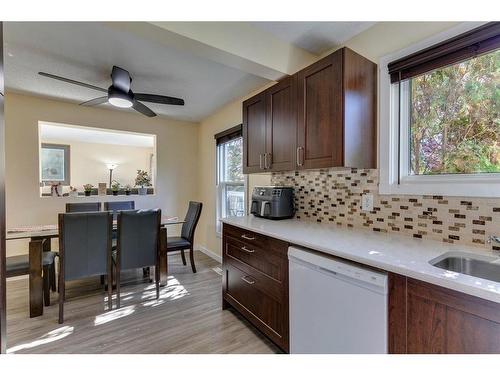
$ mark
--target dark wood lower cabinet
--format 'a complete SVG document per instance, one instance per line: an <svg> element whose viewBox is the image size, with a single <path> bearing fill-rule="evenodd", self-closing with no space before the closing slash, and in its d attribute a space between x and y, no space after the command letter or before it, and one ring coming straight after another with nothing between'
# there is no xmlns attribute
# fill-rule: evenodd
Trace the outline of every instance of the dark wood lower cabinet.
<svg viewBox="0 0 500 375"><path fill-rule="evenodd" d="M500 353L500 304L389 272L388 325L388 352L396 354L441 353ZM229 225L223 224L223 309L231 306L235 309L285 352L289 352L289 315L287 242L282 241Z"/></svg>
<svg viewBox="0 0 500 375"><path fill-rule="evenodd" d="M427 353L500 353L500 304L492 302L431 284L398 275L390 274L389 314L389 353L398 353L420 354Z"/></svg>
<svg viewBox="0 0 500 375"><path fill-rule="evenodd" d="M288 264L287 255L288 243L224 224L223 229L223 308L231 306L238 311L256 327L285 352L289 352L288 277Z"/></svg>

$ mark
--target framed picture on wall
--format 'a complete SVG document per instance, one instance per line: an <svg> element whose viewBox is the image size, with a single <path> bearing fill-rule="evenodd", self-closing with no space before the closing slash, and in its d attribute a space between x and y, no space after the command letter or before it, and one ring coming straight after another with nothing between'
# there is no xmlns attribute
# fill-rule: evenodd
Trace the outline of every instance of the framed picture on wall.
<svg viewBox="0 0 500 375"><path fill-rule="evenodd" d="M41 148L41 159L40 163L41 173L41 182L45 185L49 185L55 182L59 182L63 185L67 186L70 185L70 145L56 144L42 143Z"/></svg>

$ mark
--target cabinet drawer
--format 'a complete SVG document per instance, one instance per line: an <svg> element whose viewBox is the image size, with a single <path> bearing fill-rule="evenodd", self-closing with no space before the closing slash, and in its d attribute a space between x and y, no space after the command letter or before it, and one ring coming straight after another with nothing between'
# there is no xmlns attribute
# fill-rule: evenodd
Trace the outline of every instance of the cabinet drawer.
<svg viewBox="0 0 500 375"><path fill-rule="evenodd" d="M230 225L224 224L223 229L224 233L223 234L225 238L231 238L235 239L252 248L258 247L258 248L277 253L278 256L287 257L288 243L253 232L236 227Z"/></svg>
<svg viewBox="0 0 500 375"><path fill-rule="evenodd" d="M225 264L226 284L225 292L226 296L232 304L234 306L275 341L282 342L287 322L284 318L284 306L282 302L275 299L263 290L262 280L229 264Z"/></svg>
<svg viewBox="0 0 500 375"><path fill-rule="evenodd" d="M225 244L225 256L239 261L251 266L278 281L282 282L284 277L284 263L286 260L281 257L275 252L271 250L262 249L262 248L242 242L231 237L227 237Z"/></svg>

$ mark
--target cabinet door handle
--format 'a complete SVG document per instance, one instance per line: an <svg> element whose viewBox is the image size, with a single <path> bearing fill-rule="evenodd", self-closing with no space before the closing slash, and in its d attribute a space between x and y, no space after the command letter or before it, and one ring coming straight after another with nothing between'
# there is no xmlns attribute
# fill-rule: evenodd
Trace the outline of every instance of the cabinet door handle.
<svg viewBox="0 0 500 375"><path fill-rule="evenodd" d="M302 146L298 146L296 152L296 162L299 167L303 166L304 162L303 157L304 159L304 155L303 151L302 153L300 152L304 150L304 149Z"/></svg>
<svg viewBox="0 0 500 375"><path fill-rule="evenodd" d="M248 276L244 276L240 278L242 279L242 280L248 284L252 285L256 283L255 282L254 280L250 280L246 277Z"/></svg>
<svg viewBox="0 0 500 375"><path fill-rule="evenodd" d="M250 237L245 234L241 235L241 237L247 240L255 240L255 237Z"/></svg>
<svg viewBox="0 0 500 375"><path fill-rule="evenodd" d="M263 166L263 156L261 153L259 156L259 168L262 169L266 169Z"/></svg>
<svg viewBox="0 0 500 375"><path fill-rule="evenodd" d="M242 246L244 247L241 247L241 251L242 250L248 253L254 253L255 251L256 250L246 248L246 246Z"/></svg>
<svg viewBox="0 0 500 375"><path fill-rule="evenodd" d="M265 156L265 169L269 169L271 168L272 160L272 154L270 153L266 153ZM269 159L268 161L268 157L269 155Z"/></svg>

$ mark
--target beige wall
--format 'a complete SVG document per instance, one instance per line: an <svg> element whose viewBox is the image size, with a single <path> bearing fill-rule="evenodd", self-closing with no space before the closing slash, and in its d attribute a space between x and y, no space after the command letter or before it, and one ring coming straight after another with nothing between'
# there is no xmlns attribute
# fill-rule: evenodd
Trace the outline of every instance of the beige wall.
<svg viewBox="0 0 500 375"><path fill-rule="evenodd" d="M215 144L213 136L218 132L231 127L242 122L242 101L254 93L226 105L200 123L199 140L200 151L199 170L199 180L200 186L199 197L204 203L204 211L200 220L200 224L197 234L197 244L218 255L221 255L221 240L216 236L215 227L215 193ZM380 57L403 48L456 25L454 22L382 22L363 32L345 43L345 45L359 53L377 62ZM264 175L251 175L249 179L249 191L253 185L270 184L271 179L269 174ZM256 91L261 91L272 84L270 84ZM330 50L325 55L334 51Z"/></svg>
<svg viewBox="0 0 500 375"><path fill-rule="evenodd" d="M5 104L6 140L6 201L7 227L40 224L55 224L57 220L57 213L64 211L65 203L73 201L92 201L100 198L60 198L40 197L38 182L39 177L38 164L38 120L44 121L153 134L157 135L157 175L156 194L152 196L133 196L138 208L160 207L166 214L184 216L189 200L196 198L198 181L197 177L198 149L198 124L169 120L160 117L148 118L138 114L111 109L82 107L74 104L44 99L7 92ZM8 256L27 249L27 244L20 241L8 241ZM130 198L123 196L105 198L118 200Z"/></svg>
<svg viewBox="0 0 500 375"><path fill-rule="evenodd" d="M149 171L151 155L154 155L154 148L150 147L141 147L126 145L119 145L99 143L80 142L64 139L42 139L42 143L50 143L61 144L70 146L70 185L78 189L78 191L83 191L83 185L89 183L97 187L99 182L103 182L109 185L109 170L106 165L106 161L112 160L119 166L113 171L112 178L117 181L123 186L127 184L134 186L138 169ZM46 186L42 188L44 193L50 193L50 186ZM65 194L69 189L69 187L64 187Z"/></svg>
<svg viewBox="0 0 500 375"><path fill-rule="evenodd" d="M380 57L384 56L404 48L450 28L458 24L457 22L380 22L346 42L344 45L350 48L377 63Z"/></svg>
<svg viewBox="0 0 500 375"><path fill-rule="evenodd" d="M196 233L196 243L205 249L219 255L221 244L220 239L216 234L216 145L214 137L215 134L229 128L242 123L242 101L254 94L254 92L245 97L228 104L200 123L199 134L199 162L198 169L199 191L198 195L200 200L204 205ZM247 194L256 185L266 185L270 183L270 174L262 175L249 175Z"/></svg>

